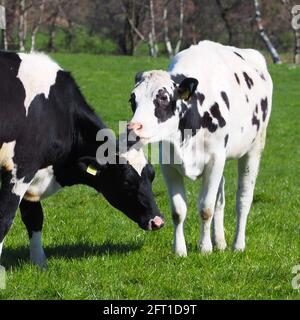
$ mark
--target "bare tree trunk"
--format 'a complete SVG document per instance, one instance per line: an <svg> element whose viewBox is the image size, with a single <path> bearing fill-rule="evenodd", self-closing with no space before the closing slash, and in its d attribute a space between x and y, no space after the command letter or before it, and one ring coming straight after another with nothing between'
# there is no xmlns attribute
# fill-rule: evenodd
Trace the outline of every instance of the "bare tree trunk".
<svg viewBox="0 0 300 320"><path fill-rule="evenodd" d="M180 51L181 46L183 38L184 17L184 0L180 0L180 7L179 26L179 31L178 40L176 44L176 47L173 49L172 43L169 37L169 33L168 14L168 5L170 2L170 0L166 0L164 4L163 17L164 31L164 35L166 48L170 58L171 58Z"/></svg>
<svg viewBox="0 0 300 320"><path fill-rule="evenodd" d="M195 46L198 42L197 39L197 33L195 24L193 24L192 27L192 42Z"/></svg>
<svg viewBox="0 0 300 320"><path fill-rule="evenodd" d="M172 44L169 37L169 33L168 16L168 12L167 3L165 3L163 13L164 32L164 36L166 48L169 56L171 59L173 56L173 51Z"/></svg>
<svg viewBox="0 0 300 320"><path fill-rule="evenodd" d="M31 50L29 51L33 52L35 51L36 35L43 21L43 18L45 6L45 0L42 0L41 5L40 3L39 14L39 18L35 26L33 26L33 28L31 38Z"/></svg>
<svg viewBox="0 0 300 320"><path fill-rule="evenodd" d="M277 51L273 45L265 31L262 21L261 15L260 6L259 0L254 0L255 13L255 17L258 29L261 37L266 46L272 57L273 62L276 64L280 64L281 62L280 57Z"/></svg>
<svg viewBox="0 0 300 320"><path fill-rule="evenodd" d="M221 2L221 0L216 0L217 5L220 11L221 16L227 30L228 34L228 44L231 45L232 45L233 32L232 31L230 22L229 24L228 13L229 9L224 8Z"/></svg>
<svg viewBox="0 0 300 320"><path fill-rule="evenodd" d="M58 14L59 13L58 8L57 8L52 17L52 18L49 29L49 35L48 50L49 52L53 52L56 51L55 44L54 45L56 34L56 22Z"/></svg>
<svg viewBox="0 0 300 320"><path fill-rule="evenodd" d="M294 39L294 55L293 60L295 64L299 64L300 62L300 30L291 23L292 29L293 29ZM288 11L289 12L291 21L292 21L297 13L293 10L293 6L290 2L289 0L282 0L282 2L285 6Z"/></svg>
<svg viewBox="0 0 300 320"><path fill-rule="evenodd" d="M151 30L149 33L149 41L150 55L153 57L157 57L158 55L158 48L156 36L155 20L154 5L153 0L149 0L150 12Z"/></svg>
<svg viewBox="0 0 300 320"><path fill-rule="evenodd" d="M177 44L176 43L175 54L177 54L180 50L183 38L183 34L184 20L184 0L180 0L180 11L179 28L179 36Z"/></svg>
<svg viewBox="0 0 300 320"><path fill-rule="evenodd" d="M20 0L19 11L19 50L24 53L25 49L26 29L26 1L24 0Z"/></svg>
<svg viewBox="0 0 300 320"><path fill-rule="evenodd" d="M294 28L294 36L295 40L294 53L294 62L295 64L299 64L300 62L300 30L296 28Z"/></svg>
<svg viewBox="0 0 300 320"><path fill-rule="evenodd" d="M1 42L2 40L1 46L3 46L4 50L8 50L7 33L6 28L8 27L5 25L3 31L2 29L2 33ZM1 5L5 8L6 1L5 0L1 0ZM5 19L5 23L6 25L6 17L3 19ZM6 12L5 10L5 14L6 16Z"/></svg>

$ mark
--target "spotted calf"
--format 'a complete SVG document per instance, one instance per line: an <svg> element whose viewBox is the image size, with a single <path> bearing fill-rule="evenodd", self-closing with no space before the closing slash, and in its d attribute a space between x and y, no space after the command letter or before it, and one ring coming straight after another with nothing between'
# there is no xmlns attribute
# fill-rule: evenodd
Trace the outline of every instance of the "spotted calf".
<svg viewBox="0 0 300 320"><path fill-rule="evenodd" d="M161 163L161 167L168 190L174 224L174 249L176 253L183 256L187 254L184 232L184 223L187 211L186 196L183 179L184 175L194 180L202 176L202 190L199 196L198 205L202 228L199 245L202 252L211 252L213 247L210 231L212 225L214 245L223 251L226 247L223 222L225 201L224 187L225 181L223 174L226 159L238 159L238 187L236 200L237 222L234 250L245 250L246 221L252 201L256 177L258 172L261 154L265 144L266 131L271 111L273 86L264 58L259 52L249 49L239 49L208 41L203 41L176 55L171 62L168 71L150 71L138 74L135 87L132 92L131 99L134 115L128 128L136 134L144 144L160 141L160 159L164 159L171 149L176 157L171 155L169 164Z"/></svg>

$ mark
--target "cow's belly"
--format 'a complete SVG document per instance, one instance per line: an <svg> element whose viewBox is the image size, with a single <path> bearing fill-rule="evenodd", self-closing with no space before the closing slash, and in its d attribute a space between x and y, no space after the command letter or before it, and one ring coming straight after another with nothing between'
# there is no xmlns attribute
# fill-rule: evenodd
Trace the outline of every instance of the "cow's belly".
<svg viewBox="0 0 300 320"><path fill-rule="evenodd" d="M30 186L24 196L25 199L29 201L36 202L46 198L50 196L55 193L62 188L60 184L56 181L53 170L53 166L49 166L49 167L39 170L35 176Z"/></svg>

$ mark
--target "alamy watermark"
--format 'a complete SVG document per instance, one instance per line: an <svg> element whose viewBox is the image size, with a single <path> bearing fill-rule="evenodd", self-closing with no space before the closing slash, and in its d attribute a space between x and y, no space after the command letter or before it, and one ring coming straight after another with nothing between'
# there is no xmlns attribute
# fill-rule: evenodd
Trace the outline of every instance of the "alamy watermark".
<svg viewBox="0 0 300 320"><path fill-rule="evenodd" d="M297 290L300 289L300 265L295 265L292 269L292 273L295 274L295 275L292 280L292 285L293 289Z"/></svg>
<svg viewBox="0 0 300 320"><path fill-rule="evenodd" d="M0 265L0 290L5 290L6 288L6 272L4 267Z"/></svg>
<svg viewBox="0 0 300 320"><path fill-rule="evenodd" d="M295 5L292 9L292 13L293 17L292 22L292 26L294 30L299 30L300 28L300 5Z"/></svg>
<svg viewBox="0 0 300 320"><path fill-rule="evenodd" d="M101 165L107 164L126 164L128 152L130 151L143 149L145 155L152 164L174 164L179 165L183 163L188 159L197 159L197 163L201 164L204 161L205 149L204 137L197 139L197 143L189 145L188 143L191 137L197 134L196 130L186 129L180 133L180 138L178 135L172 136L161 144L159 134L157 134L155 141L151 141L150 143L143 141L131 131L124 130L127 124L126 122L119 122L119 138L118 142L115 134L112 130L107 128L99 131L95 140L100 143L96 155L97 162Z"/></svg>
<svg viewBox="0 0 300 320"><path fill-rule="evenodd" d="M4 7L0 5L0 29L6 29L6 20L5 7Z"/></svg>

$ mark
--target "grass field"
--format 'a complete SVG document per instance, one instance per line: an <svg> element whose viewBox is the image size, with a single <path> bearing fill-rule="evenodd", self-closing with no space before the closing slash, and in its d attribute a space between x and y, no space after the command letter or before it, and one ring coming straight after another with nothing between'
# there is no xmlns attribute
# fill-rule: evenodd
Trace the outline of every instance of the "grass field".
<svg viewBox="0 0 300 320"><path fill-rule="evenodd" d="M300 69L283 66L269 66L275 85L273 111L265 150L257 183L254 201L247 226L247 247L245 253L233 253L230 248L223 253L215 252L208 256L199 254L196 246L199 235L199 222L196 207L196 197L201 184L187 182L189 209L185 231L189 254L187 258L177 258L171 253L172 225L166 192L158 167L154 188L158 204L167 219L167 225L160 232L148 233L141 230L126 217L114 209L95 191L86 187L75 187L67 189L44 201L45 220L44 237L45 250L49 260L49 271L43 272L29 263L28 241L26 231L18 216L5 243L2 263L7 269L7 289L0 292L0 299L250 299L300 299L300 291L292 288L292 267L300 263L300 152L299 144L300 94ZM71 70L81 87L88 101L107 124L117 131L119 120L128 120L131 116L128 100L136 71L167 67L167 59L159 59L57 54L53 56L66 69ZM231 245L234 236L235 218L236 162L228 162L226 169L226 206L225 221L227 242Z"/></svg>

